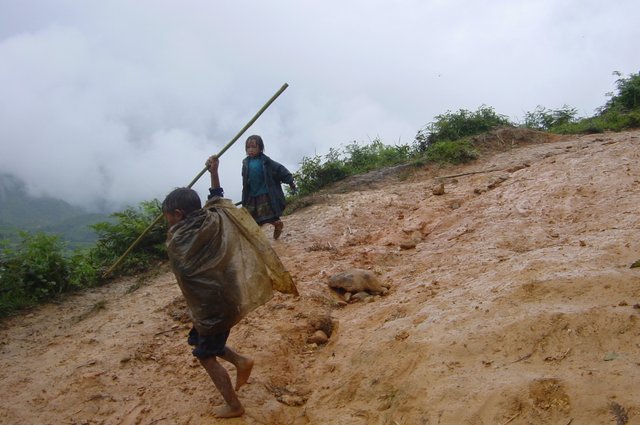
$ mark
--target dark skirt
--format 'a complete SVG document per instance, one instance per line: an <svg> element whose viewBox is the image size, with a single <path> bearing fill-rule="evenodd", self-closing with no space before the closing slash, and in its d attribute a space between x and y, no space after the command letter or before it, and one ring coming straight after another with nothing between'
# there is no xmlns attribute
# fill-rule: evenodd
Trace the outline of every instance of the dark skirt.
<svg viewBox="0 0 640 425"><path fill-rule="evenodd" d="M264 194L253 197L249 197L246 204L244 206L254 218L258 225L275 222L281 218L275 214L270 204L270 199L268 194Z"/></svg>

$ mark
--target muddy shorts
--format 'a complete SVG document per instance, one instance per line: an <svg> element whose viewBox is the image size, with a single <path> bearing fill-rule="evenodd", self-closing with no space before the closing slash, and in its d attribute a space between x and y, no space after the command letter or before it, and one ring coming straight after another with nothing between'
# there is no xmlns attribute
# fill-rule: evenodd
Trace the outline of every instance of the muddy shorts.
<svg viewBox="0 0 640 425"><path fill-rule="evenodd" d="M188 344L195 347L192 351L192 354L197 358L202 359L214 356L223 356L225 351L226 342L230 333L229 330L214 335L200 336L194 326L189 333L187 340Z"/></svg>

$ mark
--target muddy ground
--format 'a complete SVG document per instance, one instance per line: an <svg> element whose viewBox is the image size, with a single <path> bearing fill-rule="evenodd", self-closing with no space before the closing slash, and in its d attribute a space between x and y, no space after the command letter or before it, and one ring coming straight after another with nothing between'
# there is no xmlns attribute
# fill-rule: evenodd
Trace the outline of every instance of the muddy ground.
<svg viewBox="0 0 640 425"><path fill-rule="evenodd" d="M257 361L250 382L238 392L247 412L239 419L215 420L210 413L223 401L185 343L189 326L180 292L165 264L147 275L119 280L108 286L74 295L2 322L0 334L0 424L336 424L449 424L490 425L553 424L640 424L640 268L629 268L640 256L640 131L559 138L504 133L485 140L482 158L463 166L400 167L354 178L312 198L311 204L284 218L285 232L273 245L296 280L301 297L278 294L233 329L229 344ZM390 289L388 294L347 304L326 285L331 275L355 267L373 271ZM330 334L329 342L320 346L307 341L317 328ZM433 188L443 181L445 194L435 196Z"/></svg>

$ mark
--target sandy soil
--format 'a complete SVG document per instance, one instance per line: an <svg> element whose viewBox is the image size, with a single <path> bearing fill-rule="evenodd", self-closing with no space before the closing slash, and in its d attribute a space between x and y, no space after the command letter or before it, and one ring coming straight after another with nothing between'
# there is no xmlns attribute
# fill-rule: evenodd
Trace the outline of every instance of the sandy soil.
<svg viewBox="0 0 640 425"><path fill-rule="evenodd" d="M640 256L640 131L557 139L526 140L499 136L493 150L472 164L456 167L398 168L354 178L313 199L314 204L285 217L285 234L273 244L296 280L301 297L279 295L244 319L232 332L229 344L257 361L250 382L238 392L247 412L241 419L215 420L210 413L223 401L185 344L189 325L179 290L165 265L148 275L124 280L37 309L1 323L0 336L0 423L5 424L390 424L512 424L640 424L640 268L629 268ZM347 304L327 286L328 276L355 267L371 270L392 287L387 295ZM306 341L319 327L331 334L327 345L310 344ZM433 195L437 176L465 174L443 179L445 194Z"/></svg>

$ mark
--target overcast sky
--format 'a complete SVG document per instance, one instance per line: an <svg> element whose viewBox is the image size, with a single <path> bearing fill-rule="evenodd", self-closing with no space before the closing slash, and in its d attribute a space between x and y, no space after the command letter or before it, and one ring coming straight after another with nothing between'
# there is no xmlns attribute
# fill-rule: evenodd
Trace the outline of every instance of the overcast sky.
<svg viewBox="0 0 640 425"><path fill-rule="evenodd" d="M228 2L204 0L0 0L0 172L21 178L33 195L45 194L91 208L99 206L117 209L153 198L162 199L172 188L187 185L203 168L206 157L219 151L285 82L290 86L221 159L221 179L228 197L239 201L244 140L251 134L262 134L268 155L296 172L303 157L322 155L353 141L368 142L378 137L386 144L411 143L418 131L438 114L486 105L517 122L539 105L552 109L568 105L577 109L580 116L589 116L607 101L606 93L615 91L616 70L626 75L640 71L640 3L636 0L605 1L583 0L449 0L237 0ZM208 183L206 174L195 187L204 196Z"/></svg>

